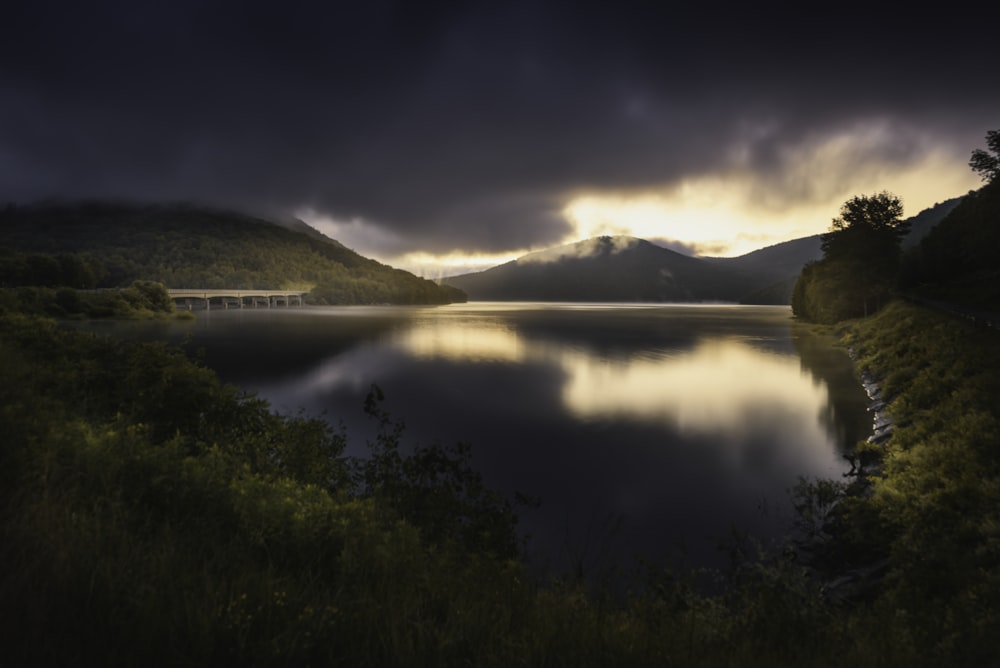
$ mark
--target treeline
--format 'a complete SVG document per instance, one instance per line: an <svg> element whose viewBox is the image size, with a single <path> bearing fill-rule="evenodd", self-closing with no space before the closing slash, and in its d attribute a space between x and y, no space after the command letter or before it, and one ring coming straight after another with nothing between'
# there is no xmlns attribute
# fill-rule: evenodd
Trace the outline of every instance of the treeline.
<svg viewBox="0 0 1000 668"><path fill-rule="evenodd" d="M813 322L832 323L840 320L868 315L877 311L890 300L898 272L901 253L901 242L910 229L908 223L902 219L903 207L899 198L885 191L869 196L854 197L843 205L840 216L832 221L831 231L821 236L822 260L806 264L793 289L792 308L796 316Z"/></svg>
<svg viewBox="0 0 1000 668"><path fill-rule="evenodd" d="M67 319L86 318L142 318L161 317L192 318L188 312L176 311L172 300L163 285L155 282L136 280L126 288L82 291L67 287L56 288L32 286L0 289L0 313L18 313Z"/></svg>
<svg viewBox="0 0 1000 668"><path fill-rule="evenodd" d="M291 227L237 213L187 205L138 205L94 202L71 204L45 204L7 207L0 215L0 287L35 286L86 289L129 286L135 280L156 281L170 288L295 289L314 290L313 302L324 304L362 304L367 303L438 304L464 300L464 294L361 256L299 222Z"/></svg>
<svg viewBox="0 0 1000 668"><path fill-rule="evenodd" d="M872 663L895 663L903 651L915 650L917 664L978 666L996 663L990 654L1000 628L1000 386L1000 351L994 330L894 299L898 295L931 297L948 303L995 310L1000 308L1000 283L995 258L1000 232L1000 130L987 133L989 151L975 150L969 164L988 183L968 195L920 242L902 254L899 243L906 230L900 223L901 202L888 192L849 200L823 240L824 259L805 267L795 287L793 308L798 318L836 324L845 344L853 348L860 371L878 381L880 411L892 417L891 436L883 442L861 442L853 453L854 481L850 486L821 481L801 488L799 511L815 529L809 564L835 587L848 583L848 614L882 619L884 654Z"/></svg>
<svg viewBox="0 0 1000 668"><path fill-rule="evenodd" d="M977 191L969 193L945 221L933 228L919 244L904 256L900 274L900 289L925 297L946 300L976 308L1000 310L1000 209L1000 180L995 180Z"/></svg>
<svg viewBox="0 0 1000 668"><path fill-rule="evenodd" d="M1000 309L1000 269L996 257L1000 244L1000 182L997 165L1000 160L1000 130L987 133L989 151L975 150L969 164L987 183L980 190L971 192L917 243L904 254L901 243L909 230L909 223L902 219L902 202L896 196L886 192L854 197L843 205L840 216L834 219L830 231L822 236L823 258L804 267L795 285L792 301L793 313L802 319L827 324L875 313L898 294L911 294L979 308Z"/></svg>

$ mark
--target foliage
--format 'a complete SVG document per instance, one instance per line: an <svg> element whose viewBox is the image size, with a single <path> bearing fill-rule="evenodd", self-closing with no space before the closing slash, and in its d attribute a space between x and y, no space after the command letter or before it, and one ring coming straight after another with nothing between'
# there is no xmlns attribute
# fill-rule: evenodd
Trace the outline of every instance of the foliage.
<svg viewBox="0 0 1000 668"><path fill-rule="evenodd" d="M67 287L54 288L30 286L0 289L0 313L6 311L63 318L102 318L107 317L130 318L166 317L172 315L183 318L186 314L175 313L174 304L165 287L161 284L150 281L137 280L124 289L78 290Z"/></svg>
<svg viewBox="0 0 1000 668"><path fill-rule="evenodd" d="M220 384L212 373L189 362L180 351L161 345L117 342L61 330L50 322L10 314L0 318L0 425L7 436L0 454L3 563L13 568L0 575L5 620L17 618L10 630L20 642L4 652L19 662L78 662L74 657L105 657L101 662L296 663L352 657L354 663L415 652L429 662L436 652L474 652L497 622L474 596L485 588L515 596L525 590L520 568L495 557L478 557L479 545L464 544L462 532L437 519L437 526L453 540L433 546L387 502L352 486L343 435L330 431L325 421L277 415L263 402ZM480 639L448 651L446 637L472 611ZM435 635L422 639L407 627L415 620ZM60 643L45 641L54 628L60 629ZM388 630L384 613L391 605L395 612ZM419 477L419 470L402 459L402 465ZM435 466L461 471L442 459ZM395 641L381 633L404 633Z"/></svg>
<svg viewBox="0 0 1000 668"><path fill-rule="evenodd" d="M347 436L320 420L275 414L264 401L220 383L215 375L166 345L129 343L64 330L51 321L8 311L0 315L0 432L0 616L5 620L3 656L15 665L355 665L918 666L987 665L992 661L1000 609L1000 497L998 350L994 334L896 303L877 317L853 326L849 338L866 370L879 371L898 426L870 495L853 493L836 481L803 482L796 491L803 531L820 540L825 570L816 570L794 549L765 554L737 533L724 546L733 560L726 573L680 573L645 563L628 592L616 597L578 582L535 583L509 550L517 543L509 504L486 490L468 460L467 446L402 448L403 424L383 412L379 389L373 386L366 408L381 427L366 460L346 459ZM863 600L833 600L828 578L838 560L853 565L889 554L888 576ZM703 590L704 577L718 586Z"/></svg>
<svg viewBox="0 0 1000 668"><path fill-rule="evenodd" d="M365 304L370 303L441 304L465 300L464 294L363 257L301 223L287 225L242 214L190 205L135 205L106 202L85 202L74 204L41 204L11 208L0 215L0 287L35 286L85 288L124 287L136 280L156 281L170 288L292 289L315 290L311 300L319 304Z"/></svg>
<svg viewBox="0 0 1000 668"><path fill-rule="evenodd" d="M898 244L907 226L896 224L902 209L897 200L886 193L849 200L828 234L822 235L824 259L804 268L793 291L792 310L798 317L815 322L831 323L877 311L897 291L913 296L979 309L1000 310L1000 272L995 258L996 250L1000 245L1000 180L996 179L1000 155L1000 131L991 131L986 135L989 151L974 150L969 165L988 182L978 191L971 192L950 209L949 213L900 257Z"/></svg>
<svg viewBox="0 0 1000 668"><path fill-rule="evenodd" d="M805 266L793 291L792 306L796 316L813 322L830 323L875 312L888 302L896 280L900 256L900 242L909 230L909 223L902 219L902 203L898 197L884 191L868 196L857 196L845 202L838 217L833 220L829 232L821 236L823 259Z"/></svg>
<svg viewBox="0 0 1000 668"><path fill-rule="evenodd" d="M983 652L1000 625L1000 487L1000 383L994 370L1000 367L1000 352L994 331L897 302L873 320L855 324L849 341L858 351L860 365L882 375L883 395L892 398L891 411L898 428L886 447L882 474L873 477L873 495L854 501L856 511L875 518L864 539L871 543L882 541L889 545L889 570L880 603L904 615L928 655L951 656L961 665L984 665L992 660Z"/></svg>
<svg viewBox="0 0 1000 668"><path fill-rule="evenodd" d="M516 536L517 515L509 501L485 487L480 474L471 467L469 444L417 446L409 456L400 452L403 423L393 419L381 406L384 396L380 388L374 384L365 401L365 412L378 422L379 428L375 442L370 445L370 456L356 463L355 479L360 489L388 503L405 519L420 528L425 538L436 543L456 541L474 550L485 551L505 559L519 558L521 545Z"/></svg>
<svg viewBox="0 0 1000 668"><path fill-rule="evenodd" d="M995 255L1000 245L1000 180L995 179L977 191L969 193L955 209L940 223L932 229L922 241L908 252L903 261L900 284L904 290L926 297L987 309L1000 309L1000 271Z"/></svg>
<svg viewBox="0 0 1000 668"><path fill-rule="evenodd" d="M986 139L988 151L977 149L973 150L969 163L970 167L981 176L984 181L993 182L1000 173L1000 130L992 130L987 132Z"/></svg>

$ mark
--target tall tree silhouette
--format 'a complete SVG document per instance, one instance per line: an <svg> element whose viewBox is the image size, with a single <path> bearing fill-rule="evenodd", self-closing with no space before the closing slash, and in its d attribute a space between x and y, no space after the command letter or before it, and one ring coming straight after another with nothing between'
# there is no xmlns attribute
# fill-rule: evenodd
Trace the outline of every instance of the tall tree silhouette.
<svg viewBox="0 0 1000 668"><path fill-rule="evenodd" d="M1000 173L1000 130L992 130L987 132L986 136L987 144L989 151L978 149L973 150L969 163L970 167L981 176L984 181L993 182Z"/></svg>
<svg viewBox="0 0 1000 668"><path fill-rule="evenodd" d="M804 319L830 322L851 317L863 316L876 311L887 301L896 278L901 256L901 241L909 231L909 222L902 220L903 206L899 196L883 191L871 195L855 196L842 205L839 216L832 221L830 231L820 237L824 259L806 266L793 293L793 312Z"/></svg>

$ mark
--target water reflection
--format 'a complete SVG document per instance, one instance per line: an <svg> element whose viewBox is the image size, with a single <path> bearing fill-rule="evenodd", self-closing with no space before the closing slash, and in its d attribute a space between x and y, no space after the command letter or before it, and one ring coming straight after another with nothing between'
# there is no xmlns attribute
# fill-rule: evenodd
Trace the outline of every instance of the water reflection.
<svg viewBox="0 0 1000 668"><path fill-rule="evenodd" d="M828 416L829 394L826 384L803 372L799 360L790 355L780 355L755 347L742 338L731 337L700 340L690 349L647 349L628 356L609 357L544 339L529 339L512 327L496 324L424 322L394 336L391 345L418 359L440 359L473 364L500 362L552 366L563 379L559 394L563 409L578 419L588 421L613 419L662 423L683 434L713 437L715 446L738 450L728 458L731 463L761 462L761 457L749 458L737 451L749 445L760 424L772 432L775 455L766 458L807 475L828 474L841 464L836 448L830 448L830 420L816 421L816 410Z"/></svg>
<svg viewBox="0 0 1000 668"><path fill-rule="evenodd" d="M416 326L395 335L392 340L393 346L404 350L414 357L425 359L440 358L472 363L499 362L521 363L533 358L538 359L538 349L530 351L524 339L511 328L497 323L480 323L475 321L451 322L424 321Z"/></svg>
<svg viewBox="0 0 1000 668"><path fill-rule="evenodd" d="M358 455L374 427L360 409L371 382L386 390L388 411L406 422L405 437L409 443L467 441L473 445L473 461L491 487L542 496L542 509L523 518L522 527L531 534L535 563L560 571L598 557L626 563L638 554L657 559L682 544L692 565L713 565L716 541L734 526L766 538L780 536L788 521L787 489L802 475L836 477L848 468L839 453L865 428L864 397L843 351L792 327L788 308L471 304L432 309L340 309L282 313L212 314L211 322L197 321L183 333L193 349L204 348L206 362L286 412L324 413L344 425Z"/></svg>

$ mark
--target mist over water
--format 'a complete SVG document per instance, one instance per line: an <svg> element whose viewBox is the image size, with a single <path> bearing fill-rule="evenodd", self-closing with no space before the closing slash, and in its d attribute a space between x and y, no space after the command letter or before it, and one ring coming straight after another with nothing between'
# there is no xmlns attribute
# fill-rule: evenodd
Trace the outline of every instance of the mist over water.
<svg viewBox="0 0 1000 668"><path fill-rule="evenodd" d="M792 519L788 491L800 476L839 478L848 467L841 453L867 434L866 397L854 378L847 355L793 323L788 307L472 303L439 307L363 307L214 311L188 323L119 323L94 325L123 336L166 339L184 343L225 379L254 391L280 411L323 415L346 429L353 454L362 454L375 429L361 408L372 382L384 389L386 410L405 422L405 444L471 442L474 463L490 486L510 494L516 491L542 498L541 508L524 512L521 528L530 534L531 563L542 572L599 574L615 564L627 570L638 556L686 566L719 566L725 562L716 545L735 528L771 542L784 535Z"/></svg>

